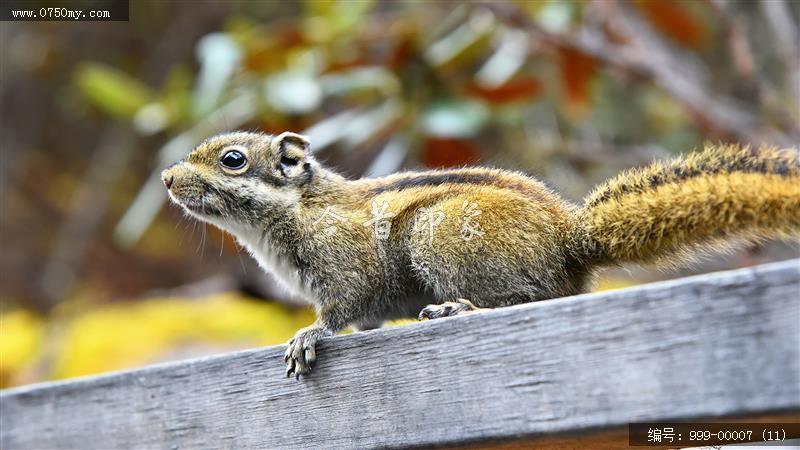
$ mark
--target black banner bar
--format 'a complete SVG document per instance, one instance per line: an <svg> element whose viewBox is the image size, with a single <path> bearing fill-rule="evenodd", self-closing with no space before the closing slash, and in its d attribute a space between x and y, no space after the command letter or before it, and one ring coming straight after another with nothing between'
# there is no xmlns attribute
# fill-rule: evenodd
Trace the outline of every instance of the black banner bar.
<svg viewBox="0 0 800 450"><path fill-rule="evenodd" d="M767 443L772 446L796 446L800 437L800 423L629 423L629 446L635 446L678 447L727 445L745 443Z"/></svg>
<svg viewBox="0 0 800 450"><path fill-rule="evenodd" d="M3 0L0 4L0 21L123 21L129 21L129 0Z"/></svg>

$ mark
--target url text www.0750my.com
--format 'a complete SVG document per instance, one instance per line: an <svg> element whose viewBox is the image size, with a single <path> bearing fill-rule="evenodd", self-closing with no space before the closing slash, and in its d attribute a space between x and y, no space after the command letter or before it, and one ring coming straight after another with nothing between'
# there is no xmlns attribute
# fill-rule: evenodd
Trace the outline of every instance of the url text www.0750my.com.
<svg viewBox="0 0 800 450"><path fill-rule="evenodd" d="M0 10L0 20L5 21L128 21L129 13L129 0L95 0L87 1L75 0L68 2L54 1L48 6L46 2L35 2L37 7L32 7L30 0L3 0Z"/></svg>
<svg viewBox="0 0 800 450"><path fill-rule="evenodd" d="M69 19L73 20L90 19L112 19L111 12L107 10L93 10L87 11L77 10L73 10L61 7L44 7L37 10L14 10L10 11L12 19L64 20Z"/></svg>

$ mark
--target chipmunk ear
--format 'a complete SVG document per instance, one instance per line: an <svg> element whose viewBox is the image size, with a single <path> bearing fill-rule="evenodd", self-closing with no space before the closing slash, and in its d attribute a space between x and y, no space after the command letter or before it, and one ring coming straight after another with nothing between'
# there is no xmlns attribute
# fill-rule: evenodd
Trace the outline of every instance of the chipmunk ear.
<svg viewBox="0 0 800 450"><path fill-rule="evenodd" d="M274 137L272 143L273 150L278 157L277 169L286 177L295 177L304 173L307 168L308 153L310 148L310 142L307 137L296 133L288 132L284 132Z"/></svg>

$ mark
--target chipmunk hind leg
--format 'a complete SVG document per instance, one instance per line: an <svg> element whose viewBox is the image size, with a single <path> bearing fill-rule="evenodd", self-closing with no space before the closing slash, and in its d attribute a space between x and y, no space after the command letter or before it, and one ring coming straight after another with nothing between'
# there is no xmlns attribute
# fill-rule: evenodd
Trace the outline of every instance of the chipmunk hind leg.
<svg viewBox="0 0 800 450"><path fill-rule="evenodd" d="M514 305L553 297L552 292L556 289L555 282L547 283L541 280L548 278L545 273L538 277L539 271L531 269L523 262L508 260L498 255L492 255L490 250L480 249L473 252L469 251L470 243L463 244L456 251L439 251L435 248L417 247L415 256L412 260L417 275L438 302L426 306L420 311L418 318L436 319L444 317L450 317L484 309Z"/></svg>
<svg viewBox="0 0 800 450"><path fill-rule="evenodd" d="M568 211L545 207L521 198L511 198L506 194L495 196L484 194L480 199L481 214L472 218L479 233L465 233L465 221L461 218L463 201L458 198L451 198L432 206L429 211L443 211L444 217L431 226L432 215L421 226L416 227L410 237L409 248L411 267L416 276L441 304L427 306L420 312L422 317L435 318L455 315L481 308L492 308L519 304L580 293L585 288L588 271L581 262L569 256L568 245L558 245L561 241L570 238L572 230ZM462 302L454 299L468 299L472 307Z"/></svg>
<svg viewBox="0 0 800 450"><path fill-rule="evenodd" d="M477 307L473 303L466 299L459 298L453 301L446 301L440 304L432 304L427 306L422 309L418 316L419 320L426 319L435 319L454 316L486 309Z"/></svg>

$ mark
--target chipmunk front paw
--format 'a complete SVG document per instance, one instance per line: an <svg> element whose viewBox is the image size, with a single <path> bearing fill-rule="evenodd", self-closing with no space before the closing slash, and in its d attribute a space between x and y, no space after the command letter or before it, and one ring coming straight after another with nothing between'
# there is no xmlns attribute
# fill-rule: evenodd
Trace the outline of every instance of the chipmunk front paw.
<svg viewBox="0 0 800 450"><path fill-rule="evenodd" d="M289 341L284 360L287 364L286 375L288 377L294 374L298 380L300 375L309 376L316 358L316 345L319 338L330 334L323 328L317 327L313 326L302 329Z"/></svg>
<svg viewBox="0 0 800 450"><path fill-rule="evenodd" d="M422 309L418 317L419 321L425 318L430 319L434 319L453 316L482 309L477 307L471 302L468 300L459 298L454 301L444 302L440 304L429 305Z"/></svg>

